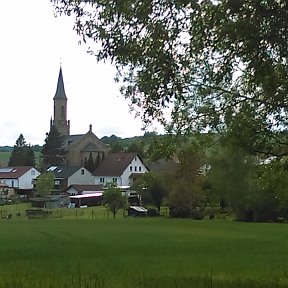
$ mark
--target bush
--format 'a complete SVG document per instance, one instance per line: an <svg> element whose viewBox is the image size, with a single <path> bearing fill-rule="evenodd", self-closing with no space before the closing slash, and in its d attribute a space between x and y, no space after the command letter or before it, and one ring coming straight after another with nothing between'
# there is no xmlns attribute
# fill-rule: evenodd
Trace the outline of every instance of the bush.
<svg viewBox="0 0 288 288"><path fill-rule="evenodd" d="M189 218L191 213L190 209L186 207L169 207L170 215L170 217L177 218Z"/></svg>
<svg viewBox="0 0 288 288"><path fill-rule="evenodd" d="M147 211L147 216L150 217L155 217L160 216L160 214L157 209L153 208L149 208Z"/></svg>

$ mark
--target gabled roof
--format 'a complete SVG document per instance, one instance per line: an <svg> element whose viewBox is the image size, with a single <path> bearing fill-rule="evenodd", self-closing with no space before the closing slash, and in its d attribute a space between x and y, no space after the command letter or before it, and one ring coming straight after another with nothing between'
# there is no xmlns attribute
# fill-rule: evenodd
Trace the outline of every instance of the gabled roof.
<svg viewBox="0 0 288 288"><path fill-rule="evenodd" d="M93 175L98 176L121 176L125 170L130 164L137 155L142 162L143 162L140 157L136 153L132 152L130 153L126 152L122 152L120 153L112 153L108 154L104 160L94 172Z"/></svg>
<svg viewBox="0 0 288 288"><path fill-rule="evenodd" d="M83 192L84 191L101 191L103 190L103 186L101 185L90 184L89 186L89 184L85 185L77 184L73 184L69 186L66 190L66 191L72 188L73 188L79 193Z"/></svg>
<svg viewBox="0 0 288 288"><path fill-rule="evenodd" d="M58 78L57 87L55 95L53 99L60 99L67 100L67 98L65 92L63 78L62 72L62 68L60 67L59 75Z"/></svg>
<svg viewBox="0 0 288 288"><path fill-rule="evenodd" d="M91 152L98 151L102 151L103 149L103 148L99 146L101 145L96 145L95 143L91 143L87 144L81 152Z"/></svg>
<svg viewBox="0 0 288 288"><path fill-rule="evenodd" d="M77 134L75 135L65 135L61 136L61 140L63 144L63 146L67 146L71 144L76 142L82 138L85 134Z"/></svg>
<svg viewBox="0 0 288 288"><path fill-rule="evenodd" d="M58 178L65 179L69 178L71 176L75 173L80 169L82 168L85 169L81 166L50 166L47 170L47 172L52 172L55 176L56 180Z"/></svg>
<svg viewBox="0 0 288 288"><path fill-rule="evenodd" d="M0 179L17 179L24 175L24 174L35 167L31 166L8 166L10 167L6 167L0 168Z"/></svg>

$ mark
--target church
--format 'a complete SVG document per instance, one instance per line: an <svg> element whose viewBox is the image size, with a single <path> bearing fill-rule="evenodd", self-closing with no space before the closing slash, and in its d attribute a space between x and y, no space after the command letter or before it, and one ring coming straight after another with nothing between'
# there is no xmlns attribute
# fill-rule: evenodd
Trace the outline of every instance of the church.
<svg viewBox="0 0 288 288"><path fill-rule="evenodd" d="M70 132L70 120L67 120L67 98L65 92L62 70L62 67L60 67L56 91L55 95L53 99L54 103L54 117L50 121L50 127L55 126L62 137L63 146L66 152L66 157L63 163L68 166L83 166L91 157L99 163L102 162L109 152L109 148L93 133L92 129L92 125L89 125L89 129L87 133L83 134L71 135Z"/></svg>

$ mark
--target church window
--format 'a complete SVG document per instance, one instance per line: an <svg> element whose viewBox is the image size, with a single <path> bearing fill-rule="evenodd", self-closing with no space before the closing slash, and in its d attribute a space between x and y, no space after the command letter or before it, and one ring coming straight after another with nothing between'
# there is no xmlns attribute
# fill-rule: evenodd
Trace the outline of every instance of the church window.
<svg viewBox="0 0 288 288"><path fill-rule="evenodd" d="M105 181L106 180L102 177L100 177L100 183L104 183Z"/></svg>
<svg viewBox="0 0 288 288"><path fill-rule="evenodd" d="M139 166L139 172L141 172L141 168L143 167Z"/></svg>
<svg viewBox="0 0 288 288"><path fill-rule="evenodd" d="M134 167L130 166L130 172L132 172L133 168Z"/></svg>
<svg viewBox="0 0 288 288"><path fill-rule="evenodd" d="M84 169L81 169L81 175L84 175Z"/></svg>
<svg viewBox="0 0 288 288"><path fill-rule="evenodd" d="M137 172L137 166L135 166L134 171Z"/></svg>
<svg viewBox="0 0 288 288"><path fill-rule="evenodd" d="M112 178L113 183L116 183L117 185L117 178Z"/></svg>

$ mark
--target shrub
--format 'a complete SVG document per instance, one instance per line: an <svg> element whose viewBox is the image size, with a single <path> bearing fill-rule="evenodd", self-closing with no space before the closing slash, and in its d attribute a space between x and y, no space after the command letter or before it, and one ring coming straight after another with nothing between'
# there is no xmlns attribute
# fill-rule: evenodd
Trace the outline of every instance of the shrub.
<svg viewBox="0 0 288 288"><path fill-rule="evenodd" d="M153 208L149 208L147 211L147 216L150 217L155 217L160 216L160 214L157 209Z"/></svg>

